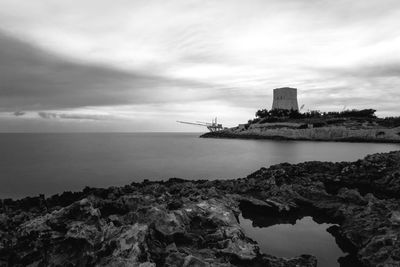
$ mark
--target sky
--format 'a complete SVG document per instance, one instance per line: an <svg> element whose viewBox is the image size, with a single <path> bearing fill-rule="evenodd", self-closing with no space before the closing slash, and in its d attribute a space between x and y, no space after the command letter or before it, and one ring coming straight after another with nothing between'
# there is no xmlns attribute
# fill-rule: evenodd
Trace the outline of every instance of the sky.
<svg viewBox="0 0 400 267"><path fill-rule="evenodd" d="M298 88L298 101L303 110L338 111L345 109L375 108L379 116L400 116L400 0L245 0L82 0L78 1L64 0L0 0L0 132L104 132L169 131L205 131L201 127L179 124L175 121L210 121L215 117L226 126L234 126L254 117L255 111L262 108L271 109L273 88L286 86Z"/></svg>

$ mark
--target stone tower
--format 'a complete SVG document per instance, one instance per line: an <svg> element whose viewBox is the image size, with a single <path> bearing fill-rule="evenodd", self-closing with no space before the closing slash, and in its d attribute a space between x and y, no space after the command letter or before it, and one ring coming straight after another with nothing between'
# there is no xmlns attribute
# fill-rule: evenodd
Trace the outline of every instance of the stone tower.
<svg viewBox="0 0 400 267"><path fill-rule="evenodd" d="M273 102L272 109L298 110L297 92L297 88L284 87L282 88L278 88L273 90Z"/></svg>

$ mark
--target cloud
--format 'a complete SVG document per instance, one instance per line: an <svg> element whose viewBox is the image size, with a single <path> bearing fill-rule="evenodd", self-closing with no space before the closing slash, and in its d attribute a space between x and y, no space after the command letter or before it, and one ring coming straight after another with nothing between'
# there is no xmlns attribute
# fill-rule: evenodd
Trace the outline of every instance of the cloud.
<svg viewBox="0 0 400 267"><path fill-rule="evenodd" d="M340 68L323 68L318 71L325 72L328 74L334 75L337 77L356 77L364 79L377 78L381 78L400 77L400 62L376 62L378 63L358 65L350 67Z"/></svg>
<svg viewBox="0 0 400 267"><path fill-rule="evenodd" d="M38 112L38 114L41 118L46 119L54 119L58 117L59 116L55 113L43 112Z"/></svg>
<svg viewBox="0 0 400 267"><path fill-rule="evenodd" d="M299 102L306 105L306 109L335 110L343 108L373 108L384 111L384 115L400 115L398 103L400 98L400 29L398 21L400 14L400 2L396 0L335 1L325 0L223 0L219 1L181 0L162 1L158 0L140 1L116 0L111 3L107 0L83 0L78 3L66 0L38 0L33 3L25 0L0 0L0 112L11 112L22 110L34 115L43 124L59 127L58 122L74 123L80 119L62 119L60 114L87 114L83 110L94 108L102 115L105 111L116 119L125 113L128 106L132 124L139 125L138 119L148 120L159 117L165 120L183 114L199 117L203 114L208 118L212 113L229 114L228 124L242 123L244 117L254 114L253 110L272 107L272 88L287 86L297 87L299 91ZM39 119L36 112L56 113L56 119ZM106 120L91 119L89 123L105 125ZM30 117L24 114L23 118L12 118L21 124ZM170 130L170 122L158 126ZM194 106L196 112L189 112Z"/></svg>
<svg viewBox="0 0 400 267"><path fill-rule="evenodd" d="M179 79L167 78L147 73L123 70L91 63L76 62L48 53L29 44L0 32L0 106L2 111L18 108L28 110L61 109L88 106L102 106L145 103L152 103L173 101L181 101L185 99L185 91L205 87L202 83ZM181 90L179 94L174 94L177 90Z"/></svg>
<svg viewBox="0 0 400 267"><path fill-rule="evenodd" d="M17 116L22 116L26 114L25 112L21 111L17 111L13 113L13 115L19 117Z"/></svg>
<svg viewBox="0 0 400 267"><path fill-rule="evenodd" d="M58 119L79 120L88 120L97 121L108 120L113 119L113 116L108 115L94 114L85 114L67 113L47 112L42 111L37 113L41 119Z"/></svg>

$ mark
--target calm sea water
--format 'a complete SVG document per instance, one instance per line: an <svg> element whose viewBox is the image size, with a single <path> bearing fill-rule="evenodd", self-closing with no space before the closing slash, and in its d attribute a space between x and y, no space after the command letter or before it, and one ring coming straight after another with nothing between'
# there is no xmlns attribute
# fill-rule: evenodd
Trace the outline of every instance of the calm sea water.
<svg viewBox="0 0 400 267"><path fill-rule="evenodd" d="M246 219L240 216L240 225L243 227L245 234L257 242L262 252L279 257L289 258L296 257L302 254L307 254L316 256L318 265L322 267L339 267L338 259L347 255L337 246L335 239L330 233L325 230L334 224L324 223L318 223L314 221L312 217L308 216L298 220L293 224L288 223L277 224L267 227L255 227L250 219Z"/></svg>
<svg viewBox="0 0 400 267"><path fill-rule="evenodd" d="M198 139L200 133L74 133L72 134L0 134L0 198L12 197L16 198L43 193L48 195L68 190L81 190L84 186L101 187L127 184L133 181L151 180L175 177L194 179L218 179L243 177L261 167L284 162L295 163L311 160L332 161L353 161L371 153L391 151L400 149L400 145L392 144L348 143L291 141L253 140L219 139Z"/></svg>

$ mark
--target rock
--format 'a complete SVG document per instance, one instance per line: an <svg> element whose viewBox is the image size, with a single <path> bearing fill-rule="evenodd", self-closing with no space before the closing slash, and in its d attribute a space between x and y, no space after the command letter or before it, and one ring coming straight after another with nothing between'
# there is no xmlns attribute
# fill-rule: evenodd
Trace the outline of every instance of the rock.
<svg viewBox="0 0 400 267"><path fill-rule="evenodd" d="M125 226L112 234L107 236L103 242L107 242L113 249L112 253L107 257L101 260L101 264L105 266L114 266L118 265L123 266L131 266L140 263L140 257L146 252L141 250L143 249L147 232L147 225L142 225L137 223L131 226ZM141 263L144 266L154 266L149 263Z"/></svg>
<svg viewBox="0 0 400 267"><path fill-rule="evenodd" d="M317 266L315 257L307 255L286 259L260 253L257 244L246 236L238 222L240 211L244 218L249 211L258 215L252 220L255 225L264 226L278 223L282 220L289 221L305 215L311 215L322 222L327 218L338 225L329 230L335 237L339 245L352 254L344 260L360 266L400 266L400 151L373 155L352 163L307 162L295 165L284 163L261 169L245 178L230 180L204 181L188 181L181 179L171 179L165 182L154 182L150 181L106 189L86 188L81 192L74 193L68 192L45 199L41 197L18 200L3 200L0 216L0 266L59 266L63 265L80 266L201 266L232 266L313 267Z"/></svg>
<svg viewBox="0 0 400 267"><path fill-rule="evenodd" d="M257 245L253 244L248 241L244 241L239 239L240 240L229 240L224 244L224 248L220 250L223 253L234 257L240 260L249 261L253 260L257 257L259 253L259 249Z"/></svg>
<svg viewBox="0 0 400 267"><path fill-rule="evenodd" d="M363 206L364 205L368 204L368 201L363 198L358 191L359 190L349 190L346 188L342 188L338 193L338 197L340 197L344 202L348 203L352 203Z"/></svg>
<svg viewBox="0 0 400 267"><path fill-rule="evenodd" d="M173 200L170 202L169 202L167 206L169 210L176 210L182 207L183 203L182 201L175 199Z"/></svg>
<svg viewBox="0 0 400 267"><path fill-rule="evenodd" d="M277 267L285 266L290 267L317 267L317 260L314 256L308 255L300 255L299 257L288 259L284 259L275 257L268 255L263 255L262 258L262 262L264 266Z"/></svg>
<svg viewBox="0 0 400 267"><path fill-rule="evenodd" d="M157 231L166 238L178 234L183 234L185 231L185 226L184 226L182 221L178 219L178 217L173 213L168 213L163 211L157 210L155 215L153 215L155 220L154 225L154 229Z"/></svg>
<svg viewBox="0 0 400 267"><path fill-rule="evenodd" d="M66 234L65 233L65 238L78 239L84 240L88 242L92 246L102 241L102 235L94 225L87 224L83 222L73 222L68 226L68 230Z"/></svg>
<svg viewBox="0 0 400 267"><path fill-rule="evenodd" d="M305 140L322 141L361 142L400 143L400 138L399 134L400 127L388 128L381 126L376 126L372 127L361 125L354 126L345 124L335 125L324 125L321 127L306 127L299 123L278 122L276 123L258 123L250 124L247 128L235 127L218 131L205 133L199 137L205 138L227 138L250 139L263 139L286 140Z"/></svg>
<svg viewBox="0 0 400 267"><path fill-rule="evenodd" d="M191 255L189 255L185 257L184 260L182 267L208 267L211 265Z"/></svg>
<svg viewBox="0 0 400 267"><path fill-rule="evenodd" d="M400 225L400 211L393 211L391 215L390 220L392 223L392 224L396 225Z"/></svg>

